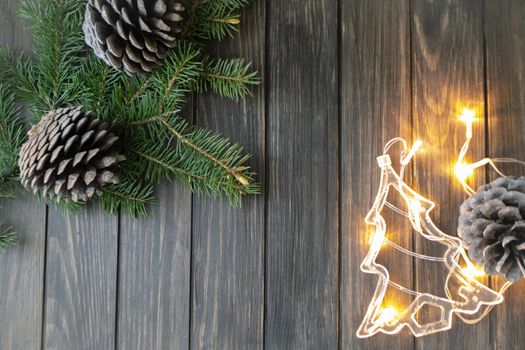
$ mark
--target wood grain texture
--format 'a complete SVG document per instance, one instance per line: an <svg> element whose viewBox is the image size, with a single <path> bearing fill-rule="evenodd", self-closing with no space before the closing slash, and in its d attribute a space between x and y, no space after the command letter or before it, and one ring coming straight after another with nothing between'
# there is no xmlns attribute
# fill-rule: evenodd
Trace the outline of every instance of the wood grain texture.
<svg viewBox="0 0 525 350"><path fill-rule="evenodd" d="M418 192L437 203L431 215L436 224L445 232L451 235L456 235L457 221L459 214L459 206L466 197L453 173L453 167L462 144L465 139L465 127L458 119L461 107L476 108L479 116L483 116L484 89L483 70L482 3L478 1L414 1L412 11L412 56L414 136L427 144L418 156L415 171L415 187ZM465 348L485 348L490 342L490 324L488 318L474 326L466 325L456 318L452 330L416 339L416 347L422 349ZM442 264L430 263L416 264L416 286L418 291L444 296L443 287L447 272ZM482 118L475 126L474 141L471 146L468 159L473 161L484 158L484 127ZM417 252L433 256L443 256L444 246L418 236L415 241ZM476 172L476 176L482 184L485 179L484 171Z"/></svg>
<svg viewBox="0 0 525 350"><path fill-rule="evenodd" d="M65 216L54 209L49 208L45 294L44 342L43 349L115 349L115 323L117 272L118 218L107 214L103 214L100 208L90 207L89 211L78 215Z"/></svg>
<svg viewBox="0 0 525 350"><path fill-rule="evenodd" d="M0 349L12 350L25 349L36 349L40 347L42 332L42 314L44 279L45 230L46 212L46 206L35 202L32 195L25 195L23 198L6 203L2 202L0 206L6 204L6 208L0 209L0 217L3 218L19 232L19 238L18 245L10 248L0 255Z"/></svg>
<svg viewBox="0 0 525 350"><path fill-rule="evenodd" d="M189 317L191 241L191 194L183 184L177 183L172 185L160 184L158 192L159 205L150 206L148 219L136 219L123 215L120 222L117 333L117 349L187 349L189 344Z"/></svg>
<svg viewBox="0 0 525 350"><path fill-rule="evenodd" d="M227 200L215 200L194 196L193 215L191 349L261 349L263 345L264 289L264 195L244 198L241 208L232 208ZM239 102L226 100L215 95L207 94L195 97L195 120L197 124L219 132L245 147L254 156L250 163L258 174L257 180L263 183L265 170L264 155L265 116L264 111L264 89L259 86L251 89L254 95ZM263 63L265 51L265 1L254 1L240 13L242 23L234 38L213 46L209 51L212 56L224 58L243 57L252 62L256 70L264 77Z"/></svg>
<svg viewBox="0 0 525 350"><path fill-rule="evenodd" d="M380 174L375 160L385 141L397 135L426 142L407 178L421 194L439 203L431 216L446 233L456 234L458 207L465 197L451 170L465 134L456 117L461 106L475 108L489 121L478 120L468 160L504 156L523 159L525 120L525 3L515 0L410 0L388 1L344 0L255 0L242 12L240 33L222 43L209 45L210 54L221 57L246 57L264 77L264 85L253 89L254 95L239 103L206 93L194 101L193 117L196 124L221 132L255 155L251 163L264 187L262 195L246 198L241 208L232 208L227 201L193 197L180 183L159 187L160 206L151 206L149 219L118 218L103 214L96 206L80 216L67 217L50 208L49 213L29 195L7 203L0 213L21 232L21 243L0 255L0 349L375 349L518 349L525 343L525 333L519 329L525 310L523 283L515 284L487 319L476 325L466 325L456 318L450 331L416 339L406 330L395 336L378 335L362 341L354 337L376 285L376 279L359 271L359 265L368 250L369 229L362 221L376 194ZM379 260L389 267L392 279L422 291L438 292L442 287L446 270L431 265L400 260L393 249L384 248ZM20 1L0 0L0 44L30 52L30 33L15 13ZM412 235L406 222L394 218L388 237L404 247L430 255L442 255L442 247ZM402 304L410 300L393 293L384 304ZM492 176L482 170L476 173L474 188ZM524 174L523 168L509 167L508 173Z"/></svg>
<svg viewBox="0 0 525 350"><path fill-rule="evenodd" d="M20 233L18 245L0 254L0 349L35 349L40 347L42 330L42 305L44 282L44 271L46 223L46 210L45 205L35 203L31 195L25 195L22 199L0 203L4 208L0 209L0 218L4 219ZM31 37L29 31L24 29L25 24L17 18L18 1L0 1L0 46L7 46L14 50L31 51Z"/></svg>
<svg viewBox="0 0 525 350"><path fill-rule="evenodd" d="M380 171L375 158L380 154L385 142L394 137L401 136L411 141L410 40L409 1L389 2L354 1L341 3L341 116L341 285L341 349L357 348L368 349L405 349L413 347L412 334L406 330L394 338L383 334L362 340L358 339L355 334L365 314L377 283L377 278L361 273L359 266L370 248L372 228L365 224L364 218L372 205L379 187ZM390 247L385 247L377 261L389 269L391 279L409 288L413 288L411 259L401 259ZM412 248L412 232L410 224L400 217L382 213L388 225L387 238L408 249ZM389 293L382 304L386 307L393 304L396 308L407 307L412 298ZM393 157L394 167L399 167L397 159Z"/></svg>
<svg viewBox="0 0 525 350"><path fill-rule="evenodd" d="M269 1L268 16L267 60L268 116L267 154L268 160L267 197L266 305L265 346L270 349L332 349L338 346L338 318L339 302L338 277L339 263L338 218L339 214L338 175L338 137L337 0L292 0L288 1Z"/></svg>
<svg viewBox="0 0 525 350"><path fill-rule="evenodd" d="M485 29L487 72L489 156L494 157L511 157L524 160L525 136L525 3L516 1L499 1L487 0L485 8ZM521 331L521 323L525 314L525 304L523 298L525 285L523 281L513 285L506 293L504 303L495 308L492 315L494 333L493 338L493 349L513 349L522 348L525 341L525 332ZM503 171L509 175L523 176L525 172L524 166L504 166ZM496 287L501 287L501 281L497 281ZM495 174L491 172L491 179L496 178Z"/></svg>

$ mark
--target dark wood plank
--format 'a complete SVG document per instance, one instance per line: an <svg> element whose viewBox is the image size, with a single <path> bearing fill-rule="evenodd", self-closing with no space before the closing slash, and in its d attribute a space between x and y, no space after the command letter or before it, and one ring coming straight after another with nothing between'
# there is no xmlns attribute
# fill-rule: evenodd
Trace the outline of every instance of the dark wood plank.
<svg viewBox="0 0 525 350"><path fill-rule="evenodd" d="M525 3L517 1L501 1L487 0L485 8L485 23L487 74L489 148L489 157L511 157L525 160L524 152L525 144L525 9ZM521 329L520 324L525 314L525 304L523 300L523 282L519 282L506 292L505 301L494 309L492 314L494 334L493 345L495 349L513 349L521 347L525 342L525 333ZM502 168L506 174L520 176L525 175L525 168L521 166L504 166ZM497 178L497 174L491 173L491 179ZM499 288L502 282L498 280L495 286Z"/></svg>
<svg viewBox="0 0 525 350"><path fill-rule="evenodd" d="M44 349L115 349L115 323L117 274L118 218L107 214L103 214L101 208L91 207L87 212L77 215L64 215L53 208L49 208L48 223L47 256L45 290Z"/></svg>
<svg viewBox="0 0 525 350"><path fill-rule="evenodd" d="M44 281L45 232L46 212L45 205L36 203L31 195L26 195L21 199L13 201L3 201L0 205L6 205L0 212L0 216L17 229L20 234L18 245L1 254L0 260L0 349L35 349L40 347L42 330L42 304ZM13 1L1 0L0 5L0 46L8 46L14 50L31 51L31 35L17 15L17 11L20 1Z"/></svg>
<svg viewBox="0 0 525 350"><path fill-rule="evenodd" d="M245 198L241 208L232 208L226 200L213 200L194 196L193 218L191 347L197 349L261 349L263 344L264 286L264 195ZM239 103L208 94L196 97L195 112L197 124L218 131L246 148L254 157L251 162L258 174L258 180L264 182L264 132L265 128L264 101L264 90L261 86L252 89L254 95ZM211 54L218 57L245 57L247 61L252 61L256 69L264 76L263 64L265 49L265 6L264 1L255 1L242 11L239 32L233 39L220 43L210 50Z"/></svg>
<svg viewBox="0 0 525 350"><path fill-rule="evenodd" d="M267 192L267 264L265 344L268 349L332 349L338 346L338 314L339 306L338 273L339 267L338 212L338 111L337 26L338 6L335 0L293 0L289 1L269 1L268 15L268 73L266 81L268 92L268 112L267 139L268 165Z"/></svg>
<svg viewBox="0 0 525 350"><path fill-rule="evenodd" d="M191 194L182 183L174 183L173 185L163 184L158 189L160 204L149 207L149 217L145 219L135 219L125 216L121 217L120 230L119 261L118 310L117 349L187 349L189 344L189 321L191 238Z"/></svg>
<svg viewBox="0 0 525 350"><path fill-rule="evenodd" d="M451 235L456 235L457 221L459 214L459 206L466 197L458 181L454 178L453 167L460 149L465 139L465 126L457 120L461 107L476 108L482 116L484 97L482 15L482 3L478 1L455 1L413 1L412 38L414 135L425 142L424 151L420 153L416 167L415 186L422 195L436 202L437 206L432 213L432 218L443 231ZM417 339L416 348L427 349L460 348L478 349L484 347L490 342L490 324L488 318L474 326L466 325L456 317L451 330ZM418 290L444 296L443 287L447 272L440 263L416 264L416 282ZM476 123L474 139L469 152L468 160L481 159L484 155L484 128L482 120ZM419 236L416 241L416 251L433 256L443 256L444 246ZM475 176L483 183L485 174L480 170Z"/></svg>
<svg viewBox="0 0 525 350"><path fill-rule="evenodd" d="M380 334L363 340L356 338L356 332L364 317L377 283L377 278L362 273L359 266L369 250L372 228L364 223L364 218L372 205L379 187L380 173L376 158L382 151L384 143L399 135L411 142L410 31L409 1L387 2L352 1L341 3L342 34L341 41L341 233L341 348L394 349L407 349L413 346L412 334L406 329L396 336ZM391 248L384 247L377 261L390 270L390 279L412 289L412 259L400 256ZM388 226L387 238L408 249L412 248L412 232L410 224L400 216L390 215L386 209L383 214ZM388 291L382 307L394 306L398 309L406 308L412 300L411 296L398 294ZM399 168L398 159L392 158L395 167Z"/></svg>
<svg viewBox="0 0 525 350"><path fill-rule="evenodd" d="M0 217L5 218L8 223L14 226L19 233L19 241L17 245L0 254L0 349L37 349L41 346L44 278L46 207L40 203L36 203L32 195L28 194L21 199L0 203L7 206L0 210Z"/></svg>

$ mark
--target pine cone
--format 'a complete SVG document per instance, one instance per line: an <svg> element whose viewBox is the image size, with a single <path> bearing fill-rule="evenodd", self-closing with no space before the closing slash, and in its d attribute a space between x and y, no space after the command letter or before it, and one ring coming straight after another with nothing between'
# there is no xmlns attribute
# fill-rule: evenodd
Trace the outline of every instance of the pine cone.
<svg viewBox="0 0 525 350"><path fill-rule="evenodd" d="M29 138L21 147L19 158L19 165L22 184L35 193L39 192L45 196L65 198L75 202L85 202L94 196L101 194L101 187L107 184L117 184L119 179L111 170L114 165L125 158L112 149L118 138L107 130L107 126L91 115L82 111L80 106L75 108L60 108L46 114L39 123L32 128L28 134Z"/></svg>
<svg viewBox="0 0 525 350"><path fill-rule="evenodd" d="M131 75L138 73L144 74L152 71L166 55L167 49L175 46L178 34L182 32L182 24L184 7L174 0L89 0L86 9L83 27L86 43L93 48L96 55L110 65Z"/></svg>
<svg viewBox="0 0 525 350"><path fill-rule="evenodd" d="M501 177L490 183L479 188L477 192L463 203L460 208L461 214L459 219L458 234L463 241L471 259L484 267L486 272L491 275L500 274L510 281L517 281L525 276L525 212L525 176L517 178L511 177Z"/></svg>

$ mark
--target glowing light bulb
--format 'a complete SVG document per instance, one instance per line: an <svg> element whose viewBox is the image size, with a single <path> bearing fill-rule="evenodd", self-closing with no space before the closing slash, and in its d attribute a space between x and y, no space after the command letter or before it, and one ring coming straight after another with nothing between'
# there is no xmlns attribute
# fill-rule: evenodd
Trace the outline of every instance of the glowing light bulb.
<svg viewBox="0 0 525 350"><path fill-rule="evenodd" d="M398 312L395 307L391 306L388 307L383 309L380 314L378 319L378 323L383 325L392 323L397 318Z"/></svg>
<svg viewBox="0 0 525 350"><path fill-rule="evenodd" d="M469 124L473 123L476 120L475 115L476 117L476 113L474 110L466 108L463 108L463 109L460 115L460 120L468 124Z"/></svg>
<svg viewBox="0 0 525 350"><path fill-rule="evenodd" d="M470 265L463 268L462 271L465 275L471 279L474 279L482 277L486 275L486 274L483 268L478 266L472 265Z"/></svg>
<svg viewBox="0 0 525 350"><path fill-rule="evenodd" d="M455 174L459 181L463 183L466 179L468 177L472 175L473 173L473 169L468 164L462 163L457 163L454 169Z"/></svg>

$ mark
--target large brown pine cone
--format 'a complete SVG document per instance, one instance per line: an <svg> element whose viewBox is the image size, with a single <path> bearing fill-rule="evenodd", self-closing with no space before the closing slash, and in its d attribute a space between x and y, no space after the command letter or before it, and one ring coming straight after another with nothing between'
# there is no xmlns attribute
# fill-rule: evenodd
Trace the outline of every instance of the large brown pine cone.
<svg viewBox="0 0 525 350"><path fill-rule="evenodd" d="M484 266L486 272L491 275L500 274L510 281L515 281L525 277L525 176L517 178L511 177L501 177L490 183L479 188L477 192L461 205L461 215L459 219L458 234L462 239L468 251L469 257L479 264Z"/></svg>
<svg viewBox="0 0 525 350"><path fill-rule="evenodd" d="M112 170L115 165L124 158L113 149L118 138L107 130L107 126L91 115L82 111L80 106L75 108L62 108L49 112L28 133L29 139L22 145L19 158L19 165L22 184L27 188L53 198L65 198L75 202L85 202L94 196L101 194L101 187L107 184L117 184L119 180Z"/></svg>
<svg viewBox="0 0 525 350"><path fill-rule="evenodd" d="M83 27L86 43L94 49L95 54L108 64L131 75L138 73L142 74L151 72L162 60L166 55L167 49L174 47L178 36L182 31L182 24L184 7L174 0L89 0L86 9Z"/></svg>

